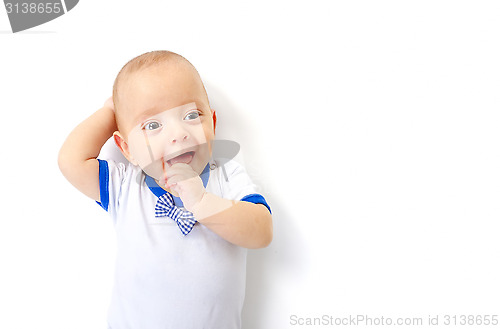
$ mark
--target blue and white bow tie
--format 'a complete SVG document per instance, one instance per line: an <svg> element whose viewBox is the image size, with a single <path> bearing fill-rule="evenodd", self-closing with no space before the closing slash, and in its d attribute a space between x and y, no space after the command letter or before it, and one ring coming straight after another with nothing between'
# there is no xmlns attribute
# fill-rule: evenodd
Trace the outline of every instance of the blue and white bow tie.
<svg viewBox="0 0 500 329"><path fill-rule="evenodd" d="M167 192L159 197L155 209L155 217L169 217L173 219L177 224L183 234L186 235L191 232L192 229L197 222L194 218L193 214L187 210L183 210L175 206L173 198L171 194Z"/></svg>

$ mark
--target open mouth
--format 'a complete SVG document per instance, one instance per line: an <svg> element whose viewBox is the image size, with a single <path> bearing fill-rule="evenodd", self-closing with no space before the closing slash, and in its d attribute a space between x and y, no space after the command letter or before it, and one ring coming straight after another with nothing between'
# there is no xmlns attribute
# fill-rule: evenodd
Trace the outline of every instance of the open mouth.
<svg viewBox="0 0 500 329"><path fill-rule="evenodd" d="M193 151L188 151L190 152L186 152L174 157L166 161L167 162L169 166L171 166L177 163L184 163L189 164L192 160L195 154L195 152Z"/></svg>

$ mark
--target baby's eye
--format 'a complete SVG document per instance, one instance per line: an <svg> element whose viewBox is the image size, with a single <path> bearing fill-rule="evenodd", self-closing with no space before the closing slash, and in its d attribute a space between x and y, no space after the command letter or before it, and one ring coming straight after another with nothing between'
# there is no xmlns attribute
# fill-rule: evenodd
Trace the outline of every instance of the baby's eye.
<svg viewBox="0 0 500 329"><path fill-rule="evenodd" d="M198 118L199 118L200 114L199 111L191 111L193 112L189 112L184 118L184 120L194 120Z"/></svg>
<svg viewBox="0 0 500 329"><path fill-rule="evenodd" d="M152 122L148 122L145 124L144 125L142 129L147 130L155 130L161 127L161 124L159 122L155 121L150 121Z"/></svg>

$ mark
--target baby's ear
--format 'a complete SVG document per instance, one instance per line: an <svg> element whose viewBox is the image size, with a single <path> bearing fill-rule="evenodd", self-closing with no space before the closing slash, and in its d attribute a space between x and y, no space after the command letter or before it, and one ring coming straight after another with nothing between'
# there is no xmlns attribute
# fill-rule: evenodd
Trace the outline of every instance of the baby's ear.
<svg viewBox="0 0 500 329"><path fill-rule="evenodd" d="M137 163L133 157L131 156L128 145L121 133L118 131L113 132L113 136L115 143L120 150L121 152L128 161L135 165L137 165Z"/></svg>
<svg viewBox="0 0 500 329"><path fill-rule="evenodd" d="M215 131L217 118L216 115L216 113L214 109L211 109L213 121L214 132Z"/></svg>

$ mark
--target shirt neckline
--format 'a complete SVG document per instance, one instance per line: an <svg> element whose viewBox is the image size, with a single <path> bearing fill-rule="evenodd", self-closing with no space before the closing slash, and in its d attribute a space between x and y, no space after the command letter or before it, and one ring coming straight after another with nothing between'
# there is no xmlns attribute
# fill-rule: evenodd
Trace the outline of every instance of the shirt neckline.
<svg viewBox="0 0 500 329"><path fill-rule="evenodd" d="M154 179L150 176L146 174L145 173L146 178L145 179L146 184L150 190L156 197L160 197L166 193L168 193L169 192L160 187ZM209 179L210 173L210 163L208 163L201 174L200 175L201 180L202 178L203 185L206 189ZM182 199L173 195L172 196L174 200L174 204L178 207L183 207Z"/></svg>

